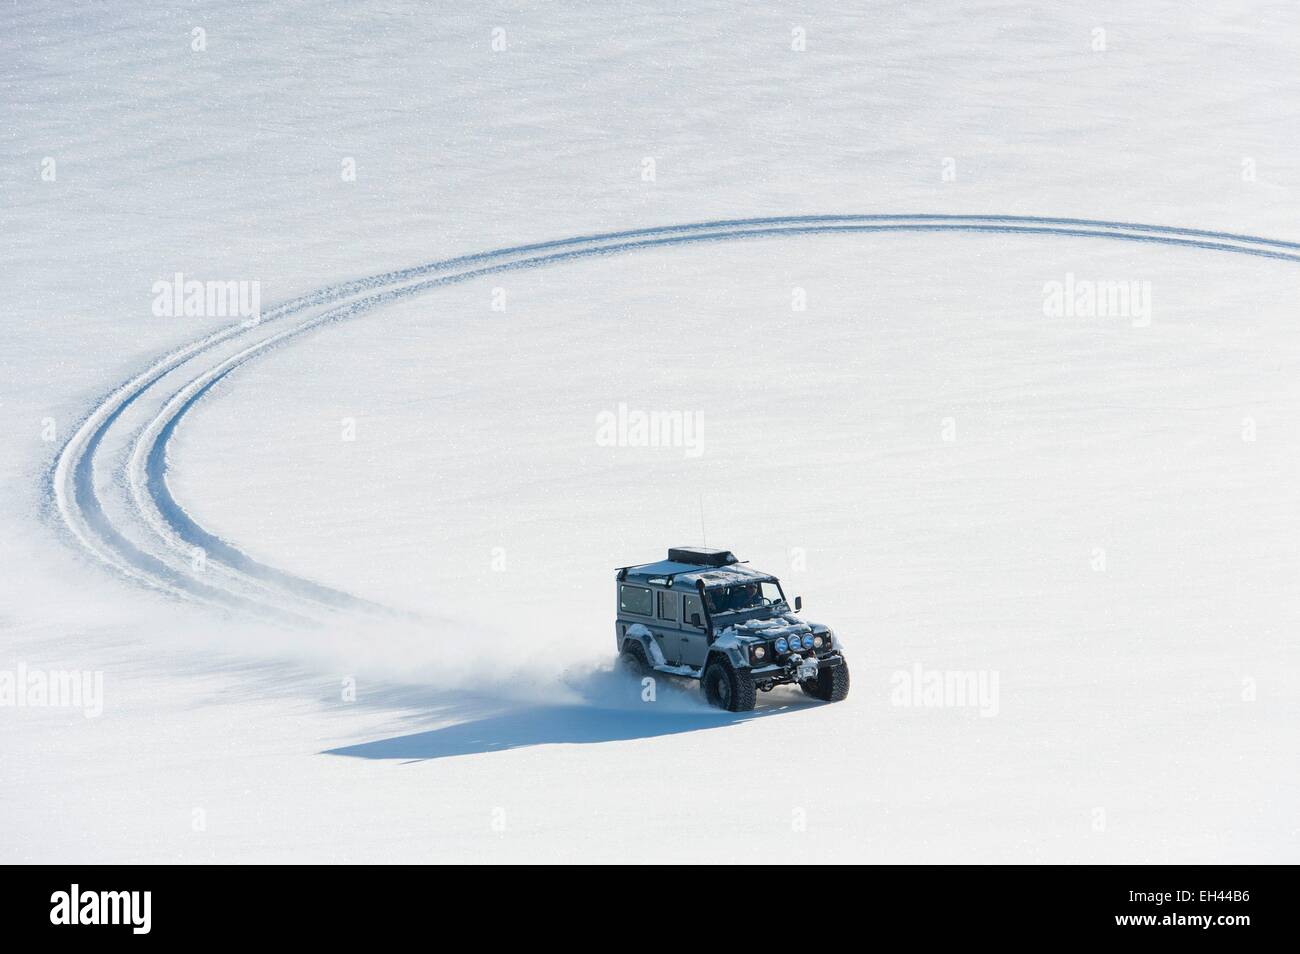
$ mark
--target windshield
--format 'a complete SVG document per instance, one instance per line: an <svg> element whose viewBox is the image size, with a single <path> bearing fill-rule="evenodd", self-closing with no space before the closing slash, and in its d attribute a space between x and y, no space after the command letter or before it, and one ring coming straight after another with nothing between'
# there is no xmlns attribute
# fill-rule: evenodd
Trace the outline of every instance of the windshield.
<svg viewBox="0 0 1300 954"><path fill-rule="evenodd" d="M745 611L771 606L783 602L779 585L774 581L755 581L757 582L710 588L705 590L705 597L710 615L715 615Z"/></svg>

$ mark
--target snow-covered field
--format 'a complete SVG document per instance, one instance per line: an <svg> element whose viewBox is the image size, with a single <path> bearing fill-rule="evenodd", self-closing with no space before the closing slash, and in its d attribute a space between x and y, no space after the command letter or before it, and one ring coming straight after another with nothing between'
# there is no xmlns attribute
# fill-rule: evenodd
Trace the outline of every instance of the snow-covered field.
<svg viewBox="0 0 1300 954"><path fill-rule="evenodd" d="M0 861L633 861L1296 862L1300 728L1300 321L1300 9L1284 3L1016 3L662 4L222 3L169 6L36 3L0 7L0 441ZM778 574L845 642L854 677L848 701L826 706L779 688L744 717L708 709L690 684L663 685L650 705L612 673L613 569L706 539ZM263 320L155 314L156 282L259 282ZM598 421L619 411L679 414L698 439L655 448L602 440ZM903 690L917 674L975 674L989 692L979 705L925 706ZM60 671L103 680L92 706L41 706L14 684ZM1081 296L1099 282L1133 292L1121 315L1095 315ZM482 251L581 240L391 275ZM594 239L608 233L737 220L752 223ZM1226 233L1152 232L1133 223Z"/></svg>

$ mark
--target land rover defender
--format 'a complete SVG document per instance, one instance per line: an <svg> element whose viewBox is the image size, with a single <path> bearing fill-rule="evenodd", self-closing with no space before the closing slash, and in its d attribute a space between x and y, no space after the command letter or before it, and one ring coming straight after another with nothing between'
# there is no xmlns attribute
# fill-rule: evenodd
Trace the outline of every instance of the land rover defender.
<svg viewBox="0 0 1300 954"><path fill-rule="evenodd" d="M699 680L708 703L734 712L753 709L757 692L795 683L810 697L829 702L843 701L849 691L849 671L840 641L827 626L803 622L794 613L802 610L802 598L795 597L792 610L778 578L739 561L730 551L674 546L664 561L618 568L616 579L616 638L620 668L639 675L657 672Z"/></svg>

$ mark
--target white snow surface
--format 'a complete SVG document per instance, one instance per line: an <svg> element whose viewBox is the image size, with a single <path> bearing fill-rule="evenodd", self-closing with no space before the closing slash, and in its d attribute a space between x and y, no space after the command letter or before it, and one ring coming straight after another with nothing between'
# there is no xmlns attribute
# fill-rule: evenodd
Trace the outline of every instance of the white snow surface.
<svg viewBox="0 0 1300 954"><path fill-rule="evenodd" d="M219 368L327 304L247 330L160 378L94 445L89 484L60 483L59 458L93 410L161 356L230 326L230 319L153 315L157 280L259 281L264 311L340 282L486 250L683 223L814 215L1011 215L1176 226L1300 243L1300 7L1272 2L750 4L322 2L286 5L216 1L167 6L30 2L0 6L0 251L6 278L0 346L0 671L102 673L103 709L0 704L0 862L698 861L1277 862L1297 862L1300 570L1300 263L1287 247L1183 235L1181 245L1120 227L932 232L912 218L885 232L802 231L643 245L460 278L348 313ZM806 599L805 618L834 627L853 669L850 698L828 706L779 688L745 716L708 710L690 683L662 679L652 705L611 672L614 567L662 558L670 544L727 547ZM698 416L702 448L598 444L597 416L619 407ZM1046 286L1130 281L1150 289L1151 319L1044 315ZM923 704L904 688L914 672L997 674L997 712ZM193 566L188 520L222 544ZM117 570L86 548L111 530Z"/></svg>

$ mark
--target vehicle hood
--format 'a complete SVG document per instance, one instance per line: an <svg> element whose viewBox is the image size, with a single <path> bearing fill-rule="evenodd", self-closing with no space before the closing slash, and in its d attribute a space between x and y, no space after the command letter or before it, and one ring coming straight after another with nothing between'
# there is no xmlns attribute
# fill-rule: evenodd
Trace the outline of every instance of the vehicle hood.
<svg viewBox="0 0 1300 954"><path fill-rule="evenodd" d="M793 614L783 614L764 618L750 619L730 625L723 630L723 634L732 633L738 638L749 637L767 640L774 640L783 636L787 638L793 635L816 634L825 634L828 628L819 624L809 623L801 620Z"/></svg>

